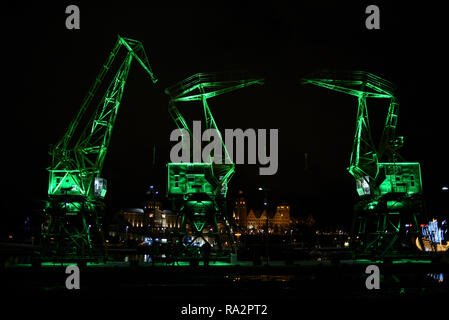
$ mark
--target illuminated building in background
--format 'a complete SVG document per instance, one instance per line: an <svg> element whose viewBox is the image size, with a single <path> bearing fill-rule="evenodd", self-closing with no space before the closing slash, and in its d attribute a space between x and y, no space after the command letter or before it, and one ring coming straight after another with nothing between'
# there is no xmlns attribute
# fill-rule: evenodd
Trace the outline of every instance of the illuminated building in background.
<svg viewBox="0 0 449 320"><path fill-rule="evenodd" d="M266 226L267 221L266 220L266 212L264 209L262 212L251 209L248 214L247 217L246 221L246 225L240 224L240 226L244 229L250 230L257 231L263 230Z"/></svg>
<svg viewBox="0 0 449 320"><path fill-rule="evenodd" d="M440 226L437 219L433 219L427 224L421 225L422 233L422 243L424 247L424 251L436 251L438 252L443 251L447 251L449 248L449 244L447 241L447 221L445 220L442 221ZM416 239L416 244L419 250L423 251L420 239Z"/></svg>
<svg viewBox="0 0 449 320"><path fill-rule="evenodd" d="M145 211L150 219L149 227L153 230L172 230L176 229L180 227L180 218L177 214L170 211L161 209L161 203L158 201L149 201L145 207Z"/></svg>
<svg viewBox="0 0 449 320"><path fill-rule="evenodd" d="M162 235L168 232L174 231L180 228L180 217L175 213L161 209L161 203L158 201L149 201L144 208L129 208L120 210L117 214L116 223L109 225L108 230L109 228L108 237L118 238L119 242L127 239L134 240L143 241L146 237L158 234Z"/></svg>
<svg viewBox="0 0 449 320"><path fill-rule="evenodd" d="M145 237L151 220L148 214L141 208L127 208L119 211L117 215L117 225L110 225L108 235L109 237L116 238L120 241L132 240L143 241Z"/></svg>
<svg viewBox="0 0 449 320"><path fill-rule="evenodd" d="M233 214L234 221L243 232L258 233L266 229L268 223L268 230L272 233L283 233L291 228L292 221L290 215L290 206L287 204L279 204L274 212L266 209L260 210L247 208L247 203L241 192L239 192L239 197L235 200L235 204ZM268 222L267 220L267 214L268 216Z"/></svg>
<svg viewBox="0 0 449 320"><path fill-rule="evenodd" d="M438 222L436 219L432 219L427 226L423 227L423 235L428 237L431 242L437 243L441 243L444 239L444 230L440 228L439 229ZM445 223L445 221L443 221L443 226Z"/></svg>
<svg viewBox="0 0 449 320"><path fill-rule="evenodd" d="M166 215L161 209L161 202L156 202L150 201L143 209L139 208L132 208L124 209L120 210L119 214L119 218L122 223L125 223L128 227L137 228L149 227L154 228L163 228L167 226L166 219Z"/></svg>
<svg viewBox="0 0 449 320"><path fill-rule="evenodd" d="M272 223L274 227L278 226L277 227L283 230L285 229L289 229L291 223L292 223L290 215L290 206L287 204L282 204L277 206L276 211L272 219Z"/></svg>
<svg viewBox="0 0 449 320"><path fill-rule="evenodd" d="M233 217L237 224L241 226L246 226L247 224L247 218L248 214L246 200L242 195L244 193L241 191L239 191L239 197L235 200L235 204L234 208Z"/></svg>
<svg viewBox="0 0 449 320"><path fill-rule="evenodd" d="M120 218L123 222L124 222L130 227L134 228L138 228L146 226L148 226L150 222L150 218L148 214L145 213L143 209L139 208L130 208L128 209L124 209L119 212Z"/></svg>

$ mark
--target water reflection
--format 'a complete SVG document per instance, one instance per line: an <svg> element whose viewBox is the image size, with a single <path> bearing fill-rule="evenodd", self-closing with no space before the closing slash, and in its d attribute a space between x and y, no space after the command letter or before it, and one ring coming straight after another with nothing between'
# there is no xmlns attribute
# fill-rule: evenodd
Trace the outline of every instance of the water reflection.
<svg viewBox="0 0 449 320"><path fill-rule="evenodd" d="M295 277L295 275L275 275L265 274L261 274L259 275L241 275L232 277L233 282L234 281L254 281L273 282L285 282L293 280Z"/></svg>

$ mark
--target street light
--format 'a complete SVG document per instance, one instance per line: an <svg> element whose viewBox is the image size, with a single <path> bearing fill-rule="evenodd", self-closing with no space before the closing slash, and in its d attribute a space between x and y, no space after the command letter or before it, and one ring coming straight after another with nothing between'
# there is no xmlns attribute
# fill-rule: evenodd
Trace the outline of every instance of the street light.
<svg viewBox="0 0 449 320"><path fill-rule="evenodd" d="M269 253L268 240L269 232L268 230L269 226L268 209L267 211L268 199L268 193L269 189L268 188L260 187L257 189L264 192L264 200L263 204L265 209L266 215L266 257L266 265L268 265L269 261Z"/></svg>
<svg viewBox="0 0 449 320"><path fill-rule="evenodd" d="M449 189L449 187L447 186L443 186L442 189L442 191L448 191Z"/></svg>
<svg viewBox="0 0 449 320"><path fill-rule="evenodd" d="M128 230L129 226L127 225L126 224L125 241L125 247L128 247Z"/></svg>

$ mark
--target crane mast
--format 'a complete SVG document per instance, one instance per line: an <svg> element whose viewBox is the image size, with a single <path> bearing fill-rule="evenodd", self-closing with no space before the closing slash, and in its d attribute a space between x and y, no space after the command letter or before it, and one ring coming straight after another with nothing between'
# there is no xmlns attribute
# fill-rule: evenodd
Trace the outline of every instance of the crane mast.
<svg viewBox="0 0 449 320"><path fill-rule="evenodd" d="M101 201L105 196L107 189L106 180L100 177L106 155L130 68L133 60L137 60L154 83L158 82L150 67L142 42L119 36L116 43L83 101L77 115L73 118L64 135L51 150L52 163L49 169L48 205L45 211L47 215L42 232L43 250L46 255L55 256L67 255L66 248L71 247L76 249L74 254L79 257L87 254L86 248L92 249L92 234L101 230L97 215L98 209L103 206ZM106 88L101 98L96 104L94 102L106 77L119 61L119 66ZM88 112L92 113L89 120L84 122ZM116 57L124 50L121 61ZM56 252L49 249L52 245L56 248Z"/></svg>

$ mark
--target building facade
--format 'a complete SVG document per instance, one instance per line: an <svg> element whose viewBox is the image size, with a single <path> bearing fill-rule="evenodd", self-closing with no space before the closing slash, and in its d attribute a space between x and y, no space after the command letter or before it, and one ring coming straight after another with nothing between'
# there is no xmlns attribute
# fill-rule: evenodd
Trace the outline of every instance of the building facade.
<svg viewBox="0 0 449 320"><path fill-rule="evenodd" d="M268 231L271 233L284 233L289 230L290 230L292 222L290 214L290 206L284 203L277 206L275 211L266 210L248 209L246 200L240 193L238 198L235 200L234 207L233 216L235 224L239 227L241 231L251 233L258 233L263 231L261 230L266 230L268 224Z"/></svg>
<svg viewBox="0 0 449 320"><path fill-rule="evenodd" d="M115 224L109 226L108 236L118 238L120 241L128 239L133 240L142 241L147 237L170 232L179 229L180 225L180 217L175 213L161 210L161 203L159 202L150 201L144 208L133 208L123 209L118 212Z"/></svg>

